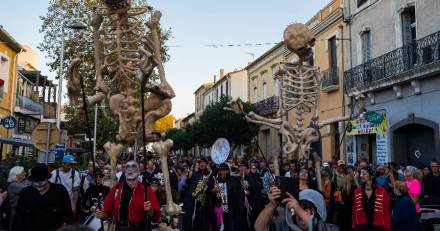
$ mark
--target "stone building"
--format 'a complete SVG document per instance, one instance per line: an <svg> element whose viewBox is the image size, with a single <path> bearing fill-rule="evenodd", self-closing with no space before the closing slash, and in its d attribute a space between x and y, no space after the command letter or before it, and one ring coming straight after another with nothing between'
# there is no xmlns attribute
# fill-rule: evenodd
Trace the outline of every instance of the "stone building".
<svg viewBox="0 0 440 231"><path fill-rule="evenodd" d="M350 129L348 133L347 150L350 162L354 162L358 157L364 157L373 162L386 162L390 161L405 162L418 166L428 163L432 158L440 159L440 139L439 135L440 111L440 0L346 0L344 4L344 15L348 28L346 37L350 39L348 64L344 74L346 90L350 96L355 89L366 95L366 111L355 121L350 121Z"/></svg>

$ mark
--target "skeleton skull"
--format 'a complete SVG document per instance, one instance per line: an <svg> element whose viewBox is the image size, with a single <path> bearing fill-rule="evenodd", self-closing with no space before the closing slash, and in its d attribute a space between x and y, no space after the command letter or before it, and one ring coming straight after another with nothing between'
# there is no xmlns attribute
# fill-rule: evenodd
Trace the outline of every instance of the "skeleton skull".
<svg viewBox="0 0 440 231"><path fill-rule="evenodd" d="M314 44L315 39L313 34L304 24L296 23L297 24L292 24L287 27L284 32L284 43L289 50L297 54L301 58L303 59L308 56L311 52L311 48Z"/></svg>

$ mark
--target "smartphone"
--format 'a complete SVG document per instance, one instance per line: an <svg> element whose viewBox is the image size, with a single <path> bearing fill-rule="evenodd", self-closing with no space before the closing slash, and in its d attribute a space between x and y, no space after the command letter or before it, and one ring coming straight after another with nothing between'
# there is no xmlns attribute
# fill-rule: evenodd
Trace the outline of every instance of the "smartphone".
<svg viewBox="0 0 440 231"><path fill-rule="evenodd" d="M288 192L296 198L298 199L299 193L299 181L300 180L289 177L279 176L281 177L277 177L277 187L280 189L281 193L281 197L279 199L279 201L281 201L286 198L288 198L286 192Z"/></svg>

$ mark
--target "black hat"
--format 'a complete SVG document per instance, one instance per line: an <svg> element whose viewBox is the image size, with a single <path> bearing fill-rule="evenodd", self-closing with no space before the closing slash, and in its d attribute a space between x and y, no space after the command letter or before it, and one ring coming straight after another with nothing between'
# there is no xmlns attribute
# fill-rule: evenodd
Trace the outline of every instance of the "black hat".
<svg viewBox="0 0 440 231"><path fill-rule="evenodd" d="M218 169L219 171L222 170L228 170L229 172L229 166L225 163L221 163L223 164L220 164Z"/></svg>
<svg viewBox="0 0 440 231"><path fill-rule="evenodd" d="M204 157L202 157L199 161L199 163L202 162L208 163L207 159Z"/></svg>
<svg viewBox="0 0 440 231"><path fill-rule="evenodd" d="M29 176L29 180L36 182L41 181L47 180L49 175L48 173L48 169L47 165L43 164L39 164L35 166L31 169L31 175Z"/></svg>

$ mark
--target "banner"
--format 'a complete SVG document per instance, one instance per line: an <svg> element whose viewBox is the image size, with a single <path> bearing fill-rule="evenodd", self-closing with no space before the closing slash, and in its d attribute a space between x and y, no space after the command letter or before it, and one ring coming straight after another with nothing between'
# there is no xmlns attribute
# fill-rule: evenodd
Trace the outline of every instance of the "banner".
<svg viewBox="0 0 440 231"><path fill-rule="evenodd" d="M380 121L373 121L378 123L369 122L367 119L359 118L347 122L347 125L346 136L367 135L365 134L368 134L385 133L387 128L387 122L386 117L387 116L383 115L383 119L379 124L378 122Z"/></svg>

